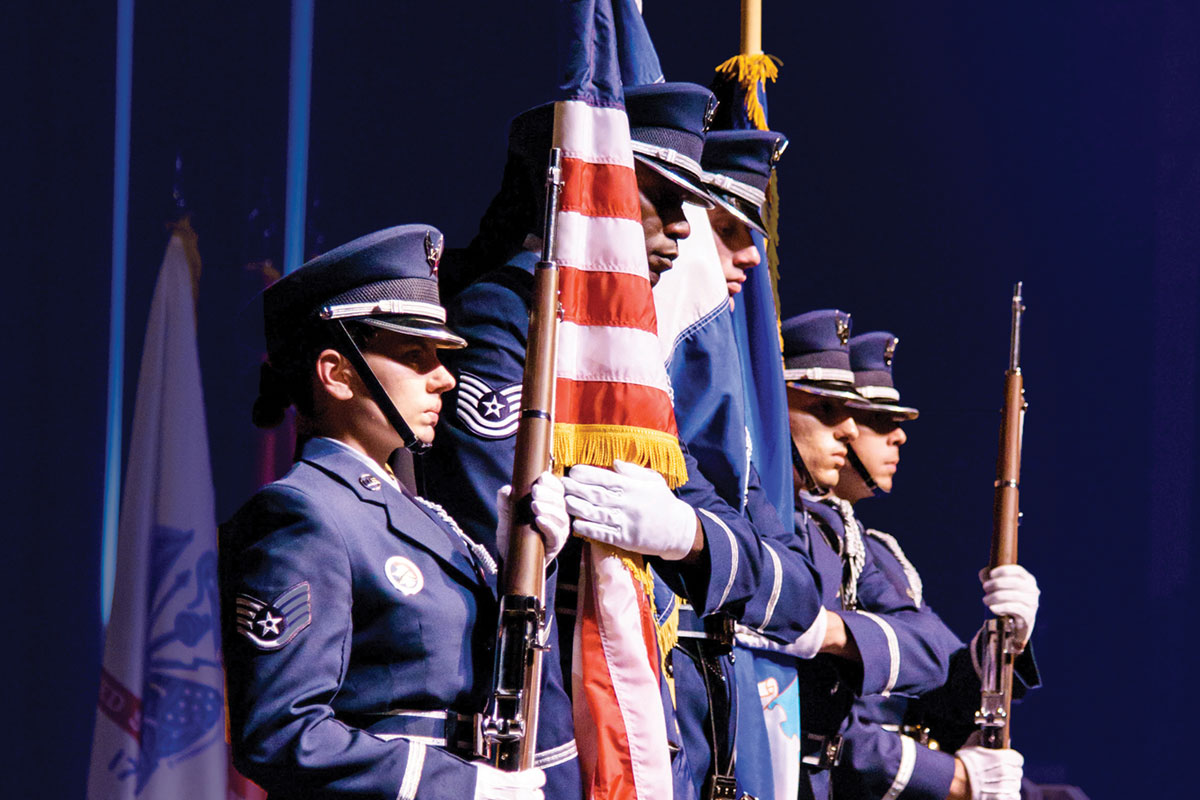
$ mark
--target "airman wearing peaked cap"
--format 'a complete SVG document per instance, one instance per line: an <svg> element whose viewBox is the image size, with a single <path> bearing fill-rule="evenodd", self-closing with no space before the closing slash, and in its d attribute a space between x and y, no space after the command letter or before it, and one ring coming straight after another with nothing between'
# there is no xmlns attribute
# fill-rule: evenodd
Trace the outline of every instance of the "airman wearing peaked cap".
<svg viewBox="0 0 1200 800"><path fill-rule="evenodd" d="M768 185L773 171L787 145L787 139L778 132L754 130L713 131L707 137L701 162L704 172L703 180L715 204L708 214L732 309L735 295L739 293L750 269L759 266L761 254L751 231L769 236L765 219Z"/></svg>
<svg viewBox="0 0 1200 800"><path fill-rule="evenodd" d="M428 225L405 225L364 236L308 262L267 289L263 298L269 357L255 410L256 422L268 426L295 403L301 446L288 475L262 488L221 528L218 566L231 750L236 767L275 797L400 797L412 800L543 800L541 769L504 773L480 761L475 719L488 699L497 623L496 561L439 506L402 488L387 465L394 450L426 447L433 439L443 395L455 382L437 358L439 348L461 348L465 341L447 327L437 291L442 234ZM534 484L532 509L551 558L569 536L561 481L546 473Z"/></svg>
<svg viewBox="0 0 1200 800"><path fill-rule="evenodd" d="M844 732L844 758L833 772L834 795L864 800L883 796L961 800L979 796L1017 799L1022 781L1021 753L967 746L951 753L974 728L974 713L979 706L980 686L971 649L948 629L924 600L924 585L916 566L907 558L897 537L868 527L857 519L859 500L891 492L900 462L900 450L909 438L902 424L917 417L918 409L902 404L892 375L898 339L889 332L877 331L852 337L849 344L856 389L866 400L848 402L860 433L850 448L833 496L823 502L836 511L844 527L860 531L865 552L898 591L910 598L926 619L929 639L951 652L949 676L944 685L921 699L876 695L857 699ZM1010 565L983 577L985 606L1018 616L1026 636L1036 617L1038 591L1036 581L1022 566ZM1016 659L1016 695L1041 682L1029 648Z"/></svg>

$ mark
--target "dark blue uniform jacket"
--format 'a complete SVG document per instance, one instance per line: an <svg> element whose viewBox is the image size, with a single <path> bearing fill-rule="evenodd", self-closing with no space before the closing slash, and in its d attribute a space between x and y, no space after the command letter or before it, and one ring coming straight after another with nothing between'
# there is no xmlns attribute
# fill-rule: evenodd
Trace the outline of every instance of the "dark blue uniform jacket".
<svg viewBox="0 0 1200 800"><path fill-rule="evenodd" d="M423 460L431 496L446 507L471 536L495 551L495 491L510 481L515 447L515 424L524 365L535 253L523 252L461 293L449 306L448 324L469 342L467 349L443 352L444 362L460 382L446 397L446 407L438 428L438 446ZM804 549L784 527L757 484L749 489L746 515L723 500L699 470L695 461L685 452L689 479L676 493L696 510L706 538L705 558L691 566L654 560L654 570L703 616L719 610L731 611L746 625L783 642L793 641L805 632L815 617L820 603L815 578Z"/></svg>
<svg viewBox="0 0 1200 800"><path fill-rule="evenodd" d="M974 728L973 715L980 702L980 683L966 645L949 630L923 598L919 598L921 613L929 618L929 628L952 652L947 682L915 702L903 696L868 696L857 700L844 734L845 740L842 762L833 775L835 796L866 799L887 796L910 800L941 800L946 797L952 780L956 761L951 753L930 748L898 732L906 721L919 727L931 727L935 738L949 726L948 738L958 739ZM870 556L897 590L913 598L919 594L919 577L909 573L881 535L864 527L864 542ZM1030 646L1016 659L1016 695L1041 684Z"/></svg>
<svg viewBox="0 0 1200 800"><path fill-rule="evenodd" d="M959 644L955 637L946 638L939 621L919 611L911 598L896 588L868 551L856 585L857 607L846 608L842 596L845 526L838 510L802 492L796 514L796 535L809 543L811 555L821 578L824 606L840 616L861 654L861 665L852 665L843 660L822 654L809 661L799 661L801 704L801 723L805 731L825 736L836 734L846 735L855 699L864 695L918 695L944 684L952 654ZM814 796L820 798L830 795L830 777L828 771L807 772Z"/></svg>
<svg viewBox="0 0 1200 800"><path fill-rule="evenodd" d="M482 711L489 686L496 625L495 578L437 511L393 487L342 445L323 438L307 442L301 457L285 477L263 488L220 529L220 582L231 735L236 768L268 790L271 797L461 800L474 795L475 769L444 749L388 735L387 720L374 716L390 710L449 710L465 714Z"/></svg>
<svg viewBox="0 0 1200 800"><path fill-rule="evenodd" d="M423 459L432 497L447 507L473 537L495 551L495 491L511 480L516 426L525 358L535 253L524 251L462 292L448 307L448 324L470 344L466 349L444 352L444 361L460 383L447 397L438 431L438 445ZM819 607L819 592L804 549L781 523L755 480L750 487L745 515L721 498L684 447L689 479L676 493L696 510L706 538L705 556L691 566L651 559L656 574L675 592L687 598L700 616L727 610L747 625L783 643L795 640L811 625ZM570 709L555 710L544 698L538 750L568 741L571 733ZM563 669L546 669L554 696L560 692ZM464 473L473 476L469 484L460 478Z"/></svg>

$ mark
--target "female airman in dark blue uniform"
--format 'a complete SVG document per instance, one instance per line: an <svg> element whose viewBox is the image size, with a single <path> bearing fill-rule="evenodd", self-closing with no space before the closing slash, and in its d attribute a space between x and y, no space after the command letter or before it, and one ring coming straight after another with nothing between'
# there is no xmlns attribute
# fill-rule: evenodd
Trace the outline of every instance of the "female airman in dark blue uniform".
<svg viewBox="0 0 1200 800"><path fill-rule="evenodd" d="M501 773L475 758L475 715L483 711L490 683L496 627L496 563L481 546L466 537L446 511L401 487L386 464L399 447L420 450L432 441L443 394L455 381L438 360L437 347L463 347L464 341L444 325L436 277L442 237L429 226L408 225L377 232L330 251L274 284L264 295L268 359L254 418L259 425L276 424L290 403L298 408L299 455L288 475L260 490L221 530L220 546L222 603L231 739L236 767L277 798L385 798L389 800L541 800L542 772ZM568 524L558 479L545 475L534 487L534 511L551 557L566 539Z"/></svg>

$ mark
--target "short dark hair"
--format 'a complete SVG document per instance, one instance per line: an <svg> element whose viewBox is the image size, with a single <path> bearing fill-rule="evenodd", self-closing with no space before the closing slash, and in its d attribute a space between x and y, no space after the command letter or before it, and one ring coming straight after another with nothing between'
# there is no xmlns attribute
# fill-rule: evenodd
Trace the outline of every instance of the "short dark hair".
<svg viewBox="0 0 1200 800"><path fill-rule="evenodd" d="M298 329L285 347L274 353L261 365L259 392L252 409L252 420L255 425L262 428L274 427L282 422L287 408L293 404L301 415L311 416L314 411L314 365L319 354L326 349L337 349L330 324L326 322L313 322ZM362 349L368 349L378 333L378 328L357 321L345 321L346 328L354 342Z"/></svg>

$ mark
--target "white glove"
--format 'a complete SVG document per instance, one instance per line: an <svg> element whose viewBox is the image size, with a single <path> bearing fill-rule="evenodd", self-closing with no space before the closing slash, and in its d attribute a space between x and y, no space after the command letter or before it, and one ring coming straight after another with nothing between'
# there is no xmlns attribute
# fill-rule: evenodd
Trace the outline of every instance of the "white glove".
<svg viewBox="0 0 1200 800"><path fill-rule="evenodd" d="M962 762L968 777L972 800L1019 800L1021 783L1023 774L1023 755L1017 751L1010 749L989 749L978 746L967 746L959 749L955 755Z"/></svg>
<svg viewBox="0 0 1200 800"><path fill-rule="evenodd" d="M585 465L574 466L564 480L567 510L575 517L574 532L581 536L626 550L671 560L680 560L690 553L696 540L697 516L688 504L674 496L661 475L653 470L616 459L611 470Z"/></svg>
<svg viewBox="0 0 1200 800"><path fill-rule="evenodd" d="M570 534L570 521L565 507L563 482L557 477L548 471L542 473L533 485L531 506L535 519L534 526L542 536L545 553L545 561L547 566L562 549ZM496 533L498 552L506 556L508 549L508 539L511 527L511 485L500 487L497 493L497 511L498 523Z"/></svg>
<svg viewBox="0 0 1200 800"><path fill-rule="evenodd" d="M542 789L546 780L543 770L536 768L514 772L504 772L482 762L472 762L472 766L477 770L474 800L545 800Z"/></svg>
<svg viewBox="0 0 1200 800"><path fill-rule="evenodd" d="M1040 594L1035 577L1023 567L1014 564L981 570L980 577L984 592L983 604L996 616L1008 615L1014 617L1016 642L1022 647L1027 643L1035 623Z"/></svg>

